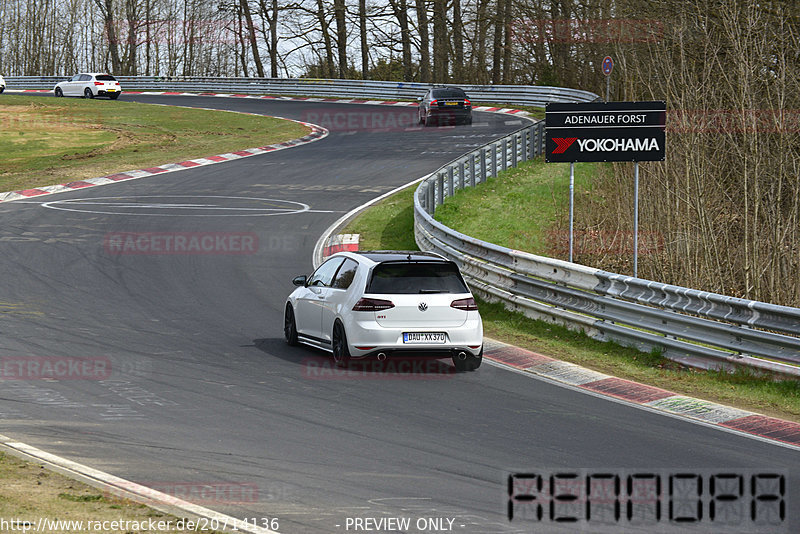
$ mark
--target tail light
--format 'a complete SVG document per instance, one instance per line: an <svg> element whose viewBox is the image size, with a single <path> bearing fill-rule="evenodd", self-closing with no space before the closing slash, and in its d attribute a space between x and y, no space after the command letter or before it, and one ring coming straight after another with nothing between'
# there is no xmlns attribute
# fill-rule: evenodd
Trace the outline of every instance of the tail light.
<svg viewBox="0 0 800 534"><path fill-rule="evenodd" d="M356 303L353 308L353 311L363 311L374 312L389 309L394 307L394 304L390 301L381 299L361 298Z"/></svg>
<svg viewBox="0 0 800 534"><path fill-rule="evenodd" d="M105 84L102 82L95 81L94 84L96 86L101 86Z"/></svg>
<svg viewBox="0 0 800 534"><path fill-rule="evenodd" d="M465 99L464 101L464 105L467 106L471 106L471 101L469 99Z"/></svg>
<svg viewBox="0 0 800 534"><path fill-rule="evenodd" d="M438 105L438 101L439 100L435 99L431 101L430 106L433 106Z"/></svg>
<svg viewBox="0 0 800 534"><path fill-rule="evenodd" d="M450 306L457 309L465 311L477 311L478 309L477 305L474 298L468 298L464 299L459 299L452 302Z"/></svg>

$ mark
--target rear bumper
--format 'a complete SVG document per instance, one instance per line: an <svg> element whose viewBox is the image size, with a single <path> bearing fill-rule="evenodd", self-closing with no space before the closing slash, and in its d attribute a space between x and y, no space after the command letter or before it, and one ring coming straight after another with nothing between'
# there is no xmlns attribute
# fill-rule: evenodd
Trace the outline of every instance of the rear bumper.
<svg viewBox="0 0 800 534"><path fill-rule="evenodd" d="M98 96L108 96L120 94L123 92L120 90L111 91L105 90L98 90L97 95Z"/></svg>
<svg viewBox="0 0 800 534"><path fill-rule="evenodd" d="M471 108L447 108L431 107L428 114L432 117L444 117L463 118L467 118L471 117Z"/></svg>
<svg viewBox="0 0 800 534"><path fill-rule="evenodd" d="M432 326L424 328L391 328L380 326L374 321L355 321L346 326L347 339L351 355L357 357L372 355L383 353L388 356L418 356L429 355L440 358L449 357L455 352L463 351L477 356L481 351L483 343L483 333L482 322L477 312L471 312L471 316L460 326L447 328ZM403 332L424 332L445 332L447 336L447 343L413 344L403 343Z"/></svg>

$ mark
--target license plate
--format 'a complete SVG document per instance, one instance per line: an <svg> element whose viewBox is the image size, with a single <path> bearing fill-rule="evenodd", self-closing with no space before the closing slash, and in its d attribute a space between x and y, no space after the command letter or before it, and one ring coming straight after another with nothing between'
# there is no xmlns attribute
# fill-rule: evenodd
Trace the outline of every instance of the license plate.
<svg viewBox="0 0 800 534"><path fill-rule="evenodd" d="M116 92L116 89L107 89L107 92Z"/></svg>
<svg viewBox="0 0 800 534"><path fill-rule="evenodd" d="M446 343L446 334L443 332L414 332L410 333L403 333L403 342L412 344L415 343L426 343L441 344Z"/></svg>
<svg viewBox="0 0 800 534"><path fill-rule="evenodd" d="M448 106L455 106L459 105L459 102L445 102L445 105Z"/></svg>

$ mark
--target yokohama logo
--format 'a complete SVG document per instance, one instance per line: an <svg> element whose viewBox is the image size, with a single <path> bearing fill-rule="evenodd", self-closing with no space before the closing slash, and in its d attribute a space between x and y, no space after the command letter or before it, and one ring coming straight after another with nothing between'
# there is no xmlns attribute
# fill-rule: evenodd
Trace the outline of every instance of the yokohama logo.
<svg viewBox="0 0 800 534"><path fill-rule="evenodd" d="M552 154L561 154L565 152L578 138L551 138L558 146L552 151Z"/></svg>
<svg viewBox="0 0 800 534"><path fill-rule="evenodd" d="M581 152L590 152L635 151L639 152L648 151L659 150L658 142L655 138L635 139L631 138L625 139L614 139L609 138L605 139L590 139L578 140L578 144Z"/></svg>

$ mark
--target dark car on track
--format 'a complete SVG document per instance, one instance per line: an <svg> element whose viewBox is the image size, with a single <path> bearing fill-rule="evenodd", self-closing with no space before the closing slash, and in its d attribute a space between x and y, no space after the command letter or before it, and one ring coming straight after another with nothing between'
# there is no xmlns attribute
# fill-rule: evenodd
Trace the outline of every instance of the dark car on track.
<svg viewBox="0 0 800 534"><path fill-rule="evenodd" d="M429 126L433 124L454 124L459 123L472 124L472 105L466 94L462 89L454 87L434 87L428 91L424 97L420 98L418 107L419 123Z"/></svg>

